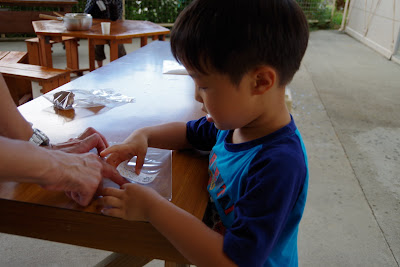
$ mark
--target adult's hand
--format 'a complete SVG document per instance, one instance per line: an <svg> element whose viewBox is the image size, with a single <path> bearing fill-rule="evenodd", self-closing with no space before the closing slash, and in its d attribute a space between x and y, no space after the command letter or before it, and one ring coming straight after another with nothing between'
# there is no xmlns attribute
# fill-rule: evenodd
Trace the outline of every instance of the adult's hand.
<svg viewBox="0 0 400 267"><path fill-rule="evenodd" d="M43 185L44 188L50 190L61 190L65 191L67 195L79 204L83 206L87 206L93 198L102 182L102 178L108 178L119 185L121 185L127 182L116 170L116 169L107 163L97 155L92 153L78 154L69 154L57 151L54 151L54 161L55 163L47 175L52 175L53 178L49 184Z"/></svg>
<svg viewBox="0 0 400 267"><path fill-rule="evenodd" d="M89 126L82 134L76 138L72 138L65 142L51 145L51 149L60 150L64 152L71 153L84 153L88 152L94 148L96 148L99 153L108 147L109 145L106 139L103 135L93 128Z"/></svg>

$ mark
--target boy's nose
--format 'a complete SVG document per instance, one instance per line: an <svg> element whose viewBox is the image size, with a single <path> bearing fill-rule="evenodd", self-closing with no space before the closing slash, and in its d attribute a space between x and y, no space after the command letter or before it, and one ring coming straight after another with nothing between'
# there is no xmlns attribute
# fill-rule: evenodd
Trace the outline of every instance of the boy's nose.
<svg viewBox="0 0 400 267"><path fill-rule="evenodd" d="M202 98L199 93L199 89L198 86L195 86L195 100L201 103L203 103Z"/></svg>

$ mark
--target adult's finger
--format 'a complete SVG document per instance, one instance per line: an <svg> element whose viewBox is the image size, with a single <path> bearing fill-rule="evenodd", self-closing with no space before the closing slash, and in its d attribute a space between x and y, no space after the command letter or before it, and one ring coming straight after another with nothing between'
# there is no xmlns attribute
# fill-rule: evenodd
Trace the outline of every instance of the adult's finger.
<svg viewBox="0 0 400 267"><path fill-rule="evenodd" d="M81 140L77 138L71 141L64 144L64 148L61 149L65 151L65 152L72 153L86 153L95 148L100 152L106 148L106 146L100 136L96 133L95 133L91 135L82 140Z"/></svg>
<svg viewBox="0 0 400 267"><path fill-rule="evenodd" d="M103 161L102 162L103 165L102 170L102 176L111 180L121 186L122 185L128 182L126 179L124 179L114 167Z"/></svg>
<svg viewBox="0 0 400 267"><path fill-rule="evenodd" d="M94 134L98 134L99 136L103 141L103 142L107 148L109 145L105 137L99 132L93 128L92 127L88 127L82 134L78 136L78 139L82 140Z"/></svg>
<svg viewBox="0 0 400 267"><path fill-rule="evenodd" d="M65 191L65 195L69 198L72 199L71 191Z"/></svg>
<svg viewBox="0 0 400 267"><path fill-rule="evenodd" d="M71 195L72 199L80 205L83 206L87 206L90 202L92 200L92 196L84 195L81 194L77 192L72 192Z"/></svg>
<svg viewBox="0 0 400 267"><path fill-rule="evenodd" d="M84 152L88 152L95 147L100 155L100 152L107 148L107 145L98 133L95 133L87 137L81 141L80 147L85 148L87 151Z"/></svg>
<svg viewBox="0 0 400 267"><path fill-rule="evenodd" d="M52 149L60 150L69 153L86 153L95 148L100 152L106 148L107 146L104 142L104 141L100 136L98 133L93 133L93 134L89 136L82 140L77 138L71 139L69 141L62 143L52 145Z"/></svg>
<svg viewBox="0 0 400 267"><path fill-rule="evenodd" d="M110 155L106 158L106 162L112 166L116 168L118 167L118 166L122 161L116 153L114 153Z"/></svg>

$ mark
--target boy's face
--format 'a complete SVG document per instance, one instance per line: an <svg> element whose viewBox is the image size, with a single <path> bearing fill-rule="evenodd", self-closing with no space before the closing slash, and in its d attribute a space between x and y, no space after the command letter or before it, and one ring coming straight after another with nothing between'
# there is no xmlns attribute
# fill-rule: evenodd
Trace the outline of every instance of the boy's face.
<svg viewBox="0 0 400 267"><path fill-rule="evenodd" d="M204 105L202 109L207 113L207 120L215 123L216 128L223 130L230 130L244 127L253 121L257 116L255 111L257 110L255 107L256 100L252 92L252 86L254 82L249 74L245 74L238 86L233 84L227 75L217 74L211 74L205 75L188 69L189 74L194 80L196 86L195 91L195 99Z"/></svg>

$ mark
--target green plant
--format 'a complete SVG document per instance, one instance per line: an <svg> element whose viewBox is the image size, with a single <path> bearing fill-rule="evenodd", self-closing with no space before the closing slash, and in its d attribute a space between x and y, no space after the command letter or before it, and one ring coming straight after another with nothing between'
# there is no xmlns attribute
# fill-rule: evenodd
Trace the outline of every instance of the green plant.
<svg viewBox="0 0 400 267"><path fill-rule="evenodd" d="M341 10L336 10L334 13L334 14L331 21L331 27L335 29L341 28L340 27L340 26L342 22L343 15L343 11Z"/></svg>
<svg viewBox="0 0 400 267"><path fill-rule="evenodd" d="M328 0L296 0L301 8L302 8L309 22L311 30L322 29L327 29L332 28L336 29L340 27L342 14L344 12L340 9L336 9L332 17L333 2Z"/></svg>
<svg viewBox="0 0 400 267"><path fill-rule="evenodd" d="M130 19L147 20L158 23L173 23L178 15L187 5L191 1L187 0L144 0L134 1L130 0L125 2L125 18Z"/></svg>
<svg viewBox="0 0 400 267"><path fill-rule="evenodd" d="M77 5L73 6L72 11L72 12L77 13L85 12L84 11L86 3L86 1L84 0L79 0Z"/></svg>
<svg viewBox="0 0 400 267"><path fill-rule="evenodd" d="M325 2L326 1L318 0L297 0L297 1L299 5L302 9L306 16L308 20L313 21L325 21L330 18L330 10L328 10L327 6Z"/></svg>

